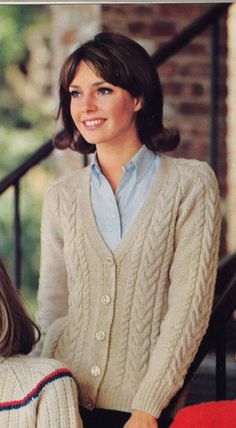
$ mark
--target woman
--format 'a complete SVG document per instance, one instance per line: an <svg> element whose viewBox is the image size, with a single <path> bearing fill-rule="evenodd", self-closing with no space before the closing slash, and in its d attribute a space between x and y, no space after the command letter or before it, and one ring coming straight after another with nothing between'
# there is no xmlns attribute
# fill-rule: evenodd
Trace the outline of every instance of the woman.
<svg viewBox="0 0 236 428"><path fill-rule="evenodd" d="M43 355L58 358L69 366L78 382L82 417L85 427L161 428L168 425L159 418L163 410L183 384L185 374L196 352L207 327L212 303L217 262L220 221L218 186L213 172L206 163L193 160L176 159L166 156L163 152L173 150L179 142L179 134L163 127L163 100L160 82L149 56L139 44L122 35L110 33L101 33L77 49L65 61L60 74L60 112L65 129L55 143L62 148L68 147L86 154L95 153L92 164L59 180L51 187L45 196L42 219L42 247L38 319L43 332L41 344Z"/></svg>
<svg viewBox="0 0 236 428"><path fill-rule="evenodd" d="M19 428L47 427L64 428L79 428L83 427L78 410L77 389L71 373L62 363L51 359L31 358L25 355L32 350L38 339L40 334L37 327L26 314L17 291L13 286L1 260L0 261L0 380L0 426ZM34 337L37 331L38 338Z"/></svg>

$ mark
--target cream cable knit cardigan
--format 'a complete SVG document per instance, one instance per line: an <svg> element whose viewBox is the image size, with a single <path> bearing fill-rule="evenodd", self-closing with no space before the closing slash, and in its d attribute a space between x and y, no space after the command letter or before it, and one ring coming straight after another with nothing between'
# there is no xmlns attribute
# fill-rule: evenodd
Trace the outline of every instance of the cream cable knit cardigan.
<svg viewBox="0 0 236 428"><path fill-rule="evenodd" d="M214 174L206 163L192 160L176 159L162 155L160 165L152 185L143 205L119 246L112 253L98 232L90 201L90 166L57 181L45 195L42 220L42 251L39 296L39 307L37 319L43 332L43 356L52 356L63 361L72 371L78 383L81 404L88 408L98 407L126 411L139 409L158 417L183 383L185 374L196 352L207 327L211 311L217 265L220 223L220 209L218 187Z"/></svg>
<svg viewBox="0 0 236 428"><path fill-rule="evenodd" d="M49 359L35 359L21 355L5 358L0 357L0 427L13 428L82 428L83 426L78 410L77 388L70 372L59 362Z"/></svg>

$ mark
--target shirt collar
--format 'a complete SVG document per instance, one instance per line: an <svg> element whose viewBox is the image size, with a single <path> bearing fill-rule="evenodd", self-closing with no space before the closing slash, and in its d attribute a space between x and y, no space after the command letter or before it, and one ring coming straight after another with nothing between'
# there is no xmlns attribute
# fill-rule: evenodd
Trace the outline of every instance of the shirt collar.
<svg viewBox="0 0 236 428"><path fill-rule="evenodd" d="M124 165L124 170L127 171L131 170L135 170L136 174L137 181L140 181L144 176L148 169L149 169L155 158L155 154L144 145L143 145L133 157L131 160Z"/></svg>
<svg viewBox="0 0 236 428"><path fill-rule="evenodd" d="M155 154L144 145L142 145L142 146L134 156L127 163L123 165L122 169L126 172L131 171L129 172L135 171L136 175L137 181L140 181L143 177L147 171L149 169L155 158ZM99 181L100 182L102 172L101 171L97 158L96 153L94 153L92 159L91 165L92 171Z"/></svg>
<svg viewBox="0 0 236 428"><path fill-rule="evenodd" d="M91 168L92 168L92 172L93 172L95 176L99 181L100 183L100 178L102 173L98 162L96 152L92 155Z"/></svg>

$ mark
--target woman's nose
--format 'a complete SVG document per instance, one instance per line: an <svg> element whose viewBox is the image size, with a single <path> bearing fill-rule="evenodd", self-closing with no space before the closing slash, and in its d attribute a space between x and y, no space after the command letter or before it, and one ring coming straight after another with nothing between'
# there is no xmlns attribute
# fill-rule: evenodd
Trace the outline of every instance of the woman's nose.
<svg viewBox="0 0 236 428"><path fill-rule="evenodd" d="M85 112L91 111L95 111L97 107L93 96L88 94L89 95L85 95L85 93L82 98L82 111Z"/></svg>

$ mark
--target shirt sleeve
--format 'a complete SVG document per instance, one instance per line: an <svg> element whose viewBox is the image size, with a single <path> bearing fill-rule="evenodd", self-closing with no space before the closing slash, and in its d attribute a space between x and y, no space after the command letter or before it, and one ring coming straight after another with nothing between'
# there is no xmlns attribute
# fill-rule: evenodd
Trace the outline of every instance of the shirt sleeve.
<svg viewBox="0 0 236 428"><path fill-rule="evenodd" d="M175 246L174 257L169 272L170 286L168 296L168 308L165 316L161 324L160 334L155 347L152 353L149 366L145 376L141 383L132 403L132 408L144 411L158 417L182 385L189 366L193 360L208 325L211 312L217 268L220 226L220 201L217 181L213 172L207 164L201 162L197 164L188 175L188 180L182 180L181 191L182 196L177 218L175 234Z"/></svg>
<svg viewBox="0 0 236 428"><path fill-rule="evenodd" d="M60 221L59 190L57 184L46 193L43 204L41 226L41 249L40 272L38 296L38 309L36 315L36 319L41 331L41 339L32 354L39 357L43 346L46 333L51 325L55 320L59 320L66 316L68 309L68 298L67 275L63 251L63 236Z"/></svg>
<svg viewBox="0 0 236 428"><path fill-rule="evenodd" d="M50 427L59 428L83 428L83 424L79 413L78 398L77 388L74 380L70 377L61 377L46 385L40 393L37 415L37 427L40 428Z"/></svg>

